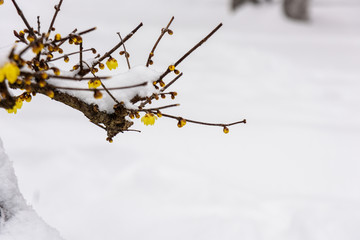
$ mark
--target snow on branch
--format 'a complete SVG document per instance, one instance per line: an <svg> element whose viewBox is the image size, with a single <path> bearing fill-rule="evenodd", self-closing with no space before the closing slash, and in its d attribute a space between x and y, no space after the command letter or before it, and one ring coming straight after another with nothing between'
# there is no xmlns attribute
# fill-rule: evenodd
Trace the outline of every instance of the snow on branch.
<svg viewBox="0 0 360 240"><path fill-rule="evenodd" d="M166 27L161 29L161 33L150 52L144 67L131 67L129 59L130 55L125 46L125 42L132 38L143 25L139 24L128 34L123 39L118 31L120 41L104 54L98 54L94 47L84 49L84 35L97 29L95 27L79 32L76 28L70 33L63 35L56 33L54 26L62 4L62 0L55 6L55 12L46 32L41 32L41 26L40 17L37 18L37 28L31 26L15 0L11 0L26 28L20 31L13 31L16 38L16 44L9 53L6 60L0 58L0 108L4 108L10 113L16 113L22 106L24 101L29 102L37 94L43 94L81 112L93 123L107 132L107 139L110 143L118 133L128 131L135 131L129 128L133 125L133 119L140 118L140 113L144 115L140 120L146 125L153 125L158 117L165 117L177 120L178 127L183 127L187 122L202 125L222 127L225 134L229 132L229 126L237 124L246 123L246 119L230 123L210 123L162 113L165 108L180 106L177 103L158 107L145 108L154 101L162 99L169 95L173 100L177 95L176 91L164 92L183 75L177 68L189 55L209 39L222 25L221 23L179 59L160 74L149 67L153 64L153 59L156 48L166 33L172 35L173 31L169 28L175 17L172 17ZM125 56L129 70L125 73L119 74L114 77L98 75L106 67L110 70L117 69L118 63L114 54L121 46L123 50L119 54ZM68 69L60 69L59 61L69 62L69 56L77 56L79 61ZM67 53L61 48L63 44L75 45L76 51ZM95 55L87 61L84 57L90 52ZM164 78L172 72L176 76L169 80ZM15 95L12 89L24 91L19 95Z"/></svg>

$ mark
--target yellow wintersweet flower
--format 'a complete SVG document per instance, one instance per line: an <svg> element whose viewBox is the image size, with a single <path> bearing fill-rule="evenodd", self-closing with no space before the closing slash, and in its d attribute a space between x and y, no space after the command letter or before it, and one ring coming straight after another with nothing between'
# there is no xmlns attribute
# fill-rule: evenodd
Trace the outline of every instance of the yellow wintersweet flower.
<svg viewBox="0 0 360 240"><path fill-rule="evenodd" d="M157 117L152 113L147 113L141 118L141 122L142 122L146 125L154 125L155 121L156 119L157 121Z"/></svg>
<svg viewBox="0 0 360 240"><path fill-rule="evenodd" d="M5 78L12 84L16 82L17 78L20 74L20 70L16 64L11 62L7 62L0 70L0 81L1 83L4 79Z"/></svg>
<svg viewBox="0 0 360 240"><path fill-rule="evenodd" d="M117 60L111 57L107 60L106 64L109 69L109 70L116 69L118 67L118 63Z"/></svg>
<svg viewBox="0 0 360 240"><path fill-rule="evenodd" d="M91 88L95 89L100 86L101 86L101 81L98 79L94 79L96 80L90 80L88 83L88 84L89 89L93 89Z"/></svg>
<svg viewBox="0 0 360 240"><path fill-rule="evenodd" d="M0 0L0 4L1 6L4 2L4 0Z"/></svg>

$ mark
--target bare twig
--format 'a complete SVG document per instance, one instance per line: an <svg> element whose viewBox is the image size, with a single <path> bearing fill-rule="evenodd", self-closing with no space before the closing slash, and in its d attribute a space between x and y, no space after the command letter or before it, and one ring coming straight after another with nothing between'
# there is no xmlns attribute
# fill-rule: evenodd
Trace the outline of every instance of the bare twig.
<svg viewBox="0 0 360 240"><path fill-rule="evenodd" d="M128 69L132 69L131 68L129 60L129 55L127 51L123 40L120 34L120 32L117 32L117 34L118 34L121 41L122 43L123 41L123 45L122 45L124 50L124 54L127 62L128 68Z"/></svg>
<svg viewBox="0 0 360 240"><path fill-rule="evenodd" d="M112 90L120 90L132 88L144 86L148 83L146 82L143 83L134 85L125 86L123 87L119 87L107 88L107 91ZM94 91L94 89L84 88L65 87L61 87L57 86L54 88L58 89L69 90L86 91ZM105 88L101 89L97 88L96 90L102 91L106 91L106 89Z"/></svg>
<svg viewBox="0 0 360 240"><path fill-rule="evenodd" d="M148 60L147 61L146 66L147 68L150 64L151 59L154 55L155 50L160 41L164 35L168 30L169 27L174 19L174 15L170 20L168 24L165 28L161 30L161 33L159 37L155 43L150 53L149 54Z"/></svg>
<svg viewBox="0 0 360 240"><path fill-rule="evenodd" d="M55 10L55 12L53 16L52 20L46 35L46 38L47 40L52 30L53 26L55 22L56 16L57 18L58 13L60 10L60 8L62 4L63 0L60 0L59 4L54 6Z"/></svg>
<svg viewBox="0 0 360 240"><path fill-rule="evenodd" d="M123 39L123 41L122 41L115 46L108 52L107 52L95 62L92 66L93 67L94 67L106 58L108 57L115 51L125 42L133 36L139 28L143 26L143 23L140 23L136 28Z"/></svg>
<svg viewBox="0 0 360 240"><path fill-rule="evenodd" d="M41 31L40 24L40 16L37 16L37 21L38 29L38 33L39 35Z"/></svg>
<svg viewBox="0 0 360 240"><path fill-rule="evenodd" d="M192 48L183 56L174 64L173 64L175 68L177 66L187 57L194 51L210 38L223 24L221 23L215 28L204 38ZM157 81L158 82L164 78L170 71L168 67L167 70L161 75Z"/></svg>
<svg viewBox="0 0 360 240"><path fill-rule="evenodd" d="M246 119L244 119L240 121L229 123L210 123L199 121L197 121L185 118L175 116L167 114L162 113L161 112L162 116L174 119L179 120L183 119L187 121L185 122L189 122L191 123L203 125L212 126L226 127L238 124L244 124L246 123Z"/></svg>
<svg viewBox="0 0 360 240"><path fill-rule="evenodd" d="M183 75L183 73L181 73L177 76L165 86L159 91L162 92L164 91L169 87Z"/></svg>
<svg viewBox="0 0 360 240"><path fill-rule="evenodd" d="M15 0L12 0L13 3L16 9L18 14L21 18L29 31L32 36L34 36L34 37L36 41L36 36L33 30L33 29L28 22L22 11L19 7Z"/></svg>

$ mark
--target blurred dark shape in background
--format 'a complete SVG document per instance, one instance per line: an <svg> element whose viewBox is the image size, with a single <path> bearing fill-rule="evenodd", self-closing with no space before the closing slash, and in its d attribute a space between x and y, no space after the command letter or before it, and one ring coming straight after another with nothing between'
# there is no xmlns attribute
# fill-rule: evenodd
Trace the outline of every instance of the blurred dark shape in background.
<svg viewBox="0 0 360 240"><path fill-rule="evenodd" d="M309 20L309 0L283 0L283 10L286 16L289 18L297 20L305 21Z"/></svg>
<svg viewBox="0 0 360 240"><path fill-rule="evenodd" d="M282 5L283 11L286 17L296 20L305 21L309 20L309 0L282 0ZM270 2L273 0L231 0L231 9L234 11L239 7L248 2L250 2L254 4L259 4L265 2Z"/></svg>

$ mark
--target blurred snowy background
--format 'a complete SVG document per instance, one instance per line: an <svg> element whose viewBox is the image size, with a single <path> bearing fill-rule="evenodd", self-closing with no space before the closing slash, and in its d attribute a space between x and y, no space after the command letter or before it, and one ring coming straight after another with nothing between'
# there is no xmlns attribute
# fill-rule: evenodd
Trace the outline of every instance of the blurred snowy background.
<svg viewBox="0 0 360 240"><path fill-rule="evenodd" d="M137 120L134 127L143 132L118 135L111 144L105 141L105 132L90 123L81 113L41 96L36 96L31 104L26 103L16 116L0 110L0 135L9 158L13 161L21 190L27 200L45 221L58 230L66 240L128 239L249 240L275 239L280 240L317 240L360 239L360 93L360 2L356 0L313 0L311 6L311 22L303 23L288 20L283 16L279 2L257 6L245 5L234 12L230 12L230 2L223 0L153 0L125 1L105 0L99 1L65 0L55 26L63 35L77 27L80 31L97 25L98 30L84 37L85 45L96 47L99 52L104 52L118 41L117 31L125 35L141 22L145 24L126 44L132 65L145 65L148 54L163 27L175 16L172 26L175 35L163 38L154 58L154 68L162 71L200 40L220 22L225 24L214 36L178 67L185 74L172 89L178 91L180 107L169 112L198 120L213 122L229 122L247 118L248 124L231 127L228 135L223 134L221 129L188 124L179 130L175 121L162 118L152 127L145 127ZM7 50L14 40L12 30L25 28L9 0L0 9L1 22L0 51ZM45 29L52 16L57 1L34 0L30 1L18 0L26 15L34 24L39 14ZM117 56L122 65L113 75L127 70L124 58Z"/></svg>

